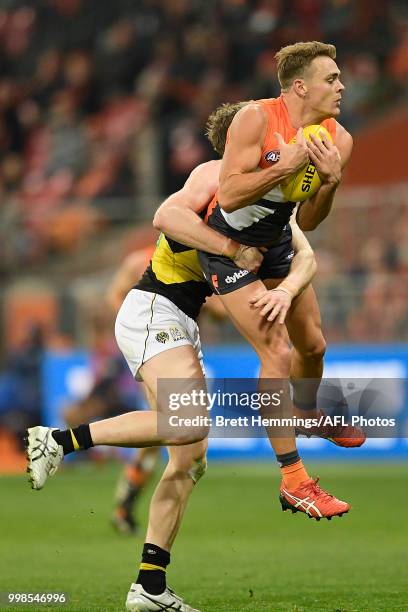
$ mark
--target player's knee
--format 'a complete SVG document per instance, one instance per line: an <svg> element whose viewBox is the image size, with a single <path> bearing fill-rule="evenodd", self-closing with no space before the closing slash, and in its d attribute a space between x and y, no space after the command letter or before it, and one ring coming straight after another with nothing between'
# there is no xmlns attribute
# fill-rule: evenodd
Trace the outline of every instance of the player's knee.
<svg viewBox="0 0 408 612"><path fill-rule="evenodd" d="M326 343L324 338L322 335L318 338L314 339L314 341L305 346L301 353L302 357L308 360L316 362L320 362L324 357L326 350Z"/></svg>
<svg viewBox="0 0 408 612"><path fill-rule="evenodd" d="M203 443L202 451L197 454L197 452L192 453L190 449L178 449L172 452L170 457L168 466L166 471L175 476L191 479L195 485L202 477L203 477L207 469L206 450L207 445Z"/></svg>
<svg viewBox="0 0 408 612"><path fill-rule="evenodd" d="M285 340L278 340L272 345L266 345L261 348L258 353L261 363L264 367L273 364L282 370L282 375L290 369L291 352L289 347Z"/></svg>
<svg viewBox="0 0 408 612"><path fill-rule="evenodd" d="M189 428L186 427L174 434L172 438L167 441L167 445L183 446L200 442L204 441L207 437L209 433L209 427L205 426L189 427Z"/></svg>

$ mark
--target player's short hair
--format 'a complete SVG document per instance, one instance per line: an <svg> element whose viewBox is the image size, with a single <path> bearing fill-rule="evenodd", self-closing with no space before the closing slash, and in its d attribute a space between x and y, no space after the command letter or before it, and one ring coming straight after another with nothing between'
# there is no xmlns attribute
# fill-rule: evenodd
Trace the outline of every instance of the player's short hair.
<svg viewBox="0 0 408 612"><path fill-rule="evenodd" d="M242 107L246 105L250 101L241 101L243 102L231 103L225 103L218 107L209 117L207 121L205 134L216 152L222 157L224 153L228 129L235 115Z"/></svg>
<svg viewBox="0 0 408 612"><path fill-rule="evenodd" d="M276 53L275 58L277 62L278 74L278 79L283 90L289 88L294 79L303 76L305 71L316 57L323 56L327 56L334 60L336 57L336 46L316 41L309 42L299 42L282 48Z"/></svg>

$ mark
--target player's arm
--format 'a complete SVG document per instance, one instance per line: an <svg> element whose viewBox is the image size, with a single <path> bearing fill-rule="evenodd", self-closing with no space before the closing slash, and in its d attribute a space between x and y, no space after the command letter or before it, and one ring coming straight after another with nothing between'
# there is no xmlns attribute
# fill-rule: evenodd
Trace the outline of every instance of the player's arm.
<svg viewBox="0 0 408 612"><path fill-rule="evenodd" d="M280 160L268 168L260 170L258 166L260 161L263 144L267 128L267 118L265 112L258 103L247 105L238 112L231 123L229 136L221 166L218 199L221 208L227 212L232 212L255 202L273 188L309 161L308 153L302 129L297 130L296 143L291 145L286 144L280 134L275 133L280 151Z"/></svg>
<svg viewBox="0 0 408 612"><path fill-rule="evenodd" d="M305 235L295 222L291 222L292 236L292 244L295 254L293 258L289 273L288 275L277 288L285 289L292 295L292 299L299 295L311 281L316 272L317 266L313 250Z"/></svg>
<svg viewBox="0 0 408 612"><path fill-rule="evenodd" d="M156 212L153 221L153 226L161 231L174 240L181 242L189 247L217 254L223 253L227 256L233 256L238 248L239 244L227 238L209 227L199 215L210 203L218 187L219 161L210 161L198 166L193 170L182 188L167 198L160 206Z"/></svg>
<svg viewBox="0 0 408 612"><path fill-rule="evenodd" d="M234 261L237 266L252 271L258 271L264 257L258 249L241 244L223 235L209 227L198 214L208 206L218 187L220 161L211 161L200 165L193 170L182 189L168 197L161 205L154 216L153 225L174 240L178 241L192 248L228 257Z"/></svg>
<svg viewBox="0 0 408 612"><path fill-rule="evenodd" d="M295 253L288 276L274 289L268 290L262 290L251 299L253 306L260 309L259 314L266 317L268 321L272 321L277 318L280 324L284 323L286 315L294 298L302 292L311 281L316 271L317 267L313 251L308 241L295 222L291 222L292 234L292 243Z"/></svg>
<svg viewBox="0 0 408 612"><path fill-rule="evenodd" d="M311 135L312 142L307 143L309 150L310 159L314 164L323 183L315 196L307 200L300 205L297 214L297 221L300 228L304 231L309 231L314 229L326 218L330 211L334 200L335 194L340 183L343 170L350 158L353 146L353 140L350 134L337 122L336 129L336 146L324 137L322 142Z"/></svg>
<svg viewBox="0 0 408 612"><path fill-rule="evenodd" d="M143 273L146 266L146 255L144 251L136 251L125 258L114 276L106 292L106 301L115 312L118 311L125 297L135 283L139 280Z"/></svg>

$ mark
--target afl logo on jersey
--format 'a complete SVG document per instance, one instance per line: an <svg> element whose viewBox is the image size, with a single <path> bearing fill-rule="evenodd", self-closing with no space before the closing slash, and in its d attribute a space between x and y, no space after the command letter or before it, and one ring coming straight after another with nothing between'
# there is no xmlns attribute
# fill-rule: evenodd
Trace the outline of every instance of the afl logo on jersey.
<svg viewBox="0 0 408 612"><path fill-rule="evenodd" d="M271 163L275 163L279 161L280 157L280 151L278 150L271 150L273 151L268 151L264 156L265 160Z"/></svg>

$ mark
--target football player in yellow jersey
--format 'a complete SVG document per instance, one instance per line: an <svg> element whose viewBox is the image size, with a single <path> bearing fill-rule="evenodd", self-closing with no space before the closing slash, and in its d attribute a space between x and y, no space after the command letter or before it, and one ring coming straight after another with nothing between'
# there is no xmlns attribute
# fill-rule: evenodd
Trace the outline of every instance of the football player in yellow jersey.
<svg viewBox="0 0 408 612"><path fill-rule="evenodd" d="M136 450L133 456L126 463L117 485L115 497L115 506L111 521L113 526L121 533L132 534L138 532L138 524L135 518L135 507L141 493L152 477L160 452L160 447L154 446ZM64 410L64 421L71 429L85 422L117 415L127 411L121 401L117 378L121 376L122 368L118 366L119 357L115 355L107 364L106 371L95 383L87 396L67 406ZM152 257L154 261L166 260L165 244L167 239L162 235L157 245L135 251L126 256L111 280L106 293L106 301L109 307L116 316L127 294L143 275ZM216 296L207 298L203 309L219 318L227 316L225 310ZM193 266L186 259L180 269L181 273L184 266L187 270ZM202 281L201 269L198 268L196 273ZM189 254L190 260L193 253L190 249L185 255ZM208 293L207 285L204 292Z"/></svg>

